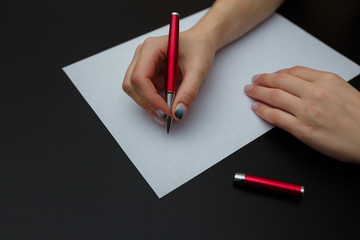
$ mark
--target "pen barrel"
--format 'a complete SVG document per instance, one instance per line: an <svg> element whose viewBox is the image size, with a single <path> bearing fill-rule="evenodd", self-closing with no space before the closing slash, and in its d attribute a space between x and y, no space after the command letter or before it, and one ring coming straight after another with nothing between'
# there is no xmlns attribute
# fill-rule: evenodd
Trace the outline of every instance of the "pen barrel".
<svg viewBox="0 0 360 240"><path fill-rule="evenodd" d="M171 18L169 33L168 45L167 58L167 82L166 91L169 92L175 92L176 90L177 78L178 62L178 58L179 36L179 19L180 17L178 13L172 13Z"/></svg>
<svg viewBox="0 0 360 240"><path fill-rule="evenodd" d="M268 190L283 193L288 195L299 196L303 196L304 192L304 187L300 185L295 184L281 181L262 177L246 174L243 182L246 186L247 185Z"/></svg>

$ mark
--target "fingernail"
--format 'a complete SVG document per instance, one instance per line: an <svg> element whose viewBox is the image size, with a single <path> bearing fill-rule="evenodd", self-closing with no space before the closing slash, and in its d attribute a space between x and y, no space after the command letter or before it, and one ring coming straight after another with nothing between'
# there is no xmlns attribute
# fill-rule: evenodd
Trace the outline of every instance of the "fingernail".
<svg viewBox="0 0 360 240"><path fill-rule="evenodd" d="M258 103L254 102L251 107L253 111L256 111L258 108Z"/></svg>
<svg viewBox="0 0 360 240"><path fill-rule="evenodd" d="M253 88L253 84L249 84L245 86L244 89L245 92L251 92L249 91Z"/></svg>
<svg viewBox="0 0 360 240"><path fill-rule="evenodd" d="M159 109L154 112L162 119L165 120L167 116L166 115L162 110Z"/></svg>
<svg viewBox="0 0 360 240"><path fill-rule="evenodd" d="M252 81L254 84L257 83L258 80L261 74L257 74L252 77Z"/></svg>
<svg viewBox="0 0 360 240"><path fill-rule="evenodd" d="M165 125L165 120L160 117L156 115L153 117L156 122L163 126Z"/></svg>
<svg viewBox="0 0 360 240"><path fill-rule="evenodd" d="M182 119L185 114L187 110L187 109L186 105L185 105L181 103L179 103L176 108L175 112L175 116L179 119Z"/></svg>

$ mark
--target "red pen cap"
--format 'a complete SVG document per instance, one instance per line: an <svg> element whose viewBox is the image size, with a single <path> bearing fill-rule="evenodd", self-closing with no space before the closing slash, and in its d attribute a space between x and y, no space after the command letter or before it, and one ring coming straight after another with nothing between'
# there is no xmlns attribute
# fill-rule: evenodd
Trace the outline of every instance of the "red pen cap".
<svg viewBox="0 0 360 240"><path fill-rule="evenodd" d="M177 79L178 59L179 34L179 20L180 16L178 12L173 12L171 16L168 44L167 59L167 82L166 91L169 92L175 92L176 90Z"/></svg>
<svg viewBox="0 0 360 240"><path fill-rule="evenodd" d="M304 194L304 187L300 185L286 182L272 179L268 178L261 177L248 174L240 173L236 173L234 179L235 182L250 186L257 188L269 190L271 191L283 193L288 195L299 196L303 196Z"/></svg>

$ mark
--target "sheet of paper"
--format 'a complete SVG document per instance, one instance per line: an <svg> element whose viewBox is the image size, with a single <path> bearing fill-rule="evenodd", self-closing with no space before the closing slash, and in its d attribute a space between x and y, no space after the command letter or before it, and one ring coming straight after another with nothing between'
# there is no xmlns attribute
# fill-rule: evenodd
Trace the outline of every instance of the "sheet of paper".
<svg viewBox="0 0 360 240"><path fill-rule="evenodd" d="M168 25L63 68L74 84L151 187L159 198L167 194L223 159L269 130L273 127L260 119L250 110L252 100L245 96L243 92L244 85L250 83L252 76L259 73L270 72L296 65L301 65L317 69L336 73L346 80L350 80L360 73L360 67L353 62L327 46L278 14L274 15L244 37L218 52L212 68L204 81L195 103L182 121L174 123L170 135L166 134L165 128L157 124L152 118L133 102L122 90L122 83L125 72L133 56L135 49L146 37L164 35L168 34ZM204 10L181 20L180 27L182 31L191 27L208 11Z"/></svg>

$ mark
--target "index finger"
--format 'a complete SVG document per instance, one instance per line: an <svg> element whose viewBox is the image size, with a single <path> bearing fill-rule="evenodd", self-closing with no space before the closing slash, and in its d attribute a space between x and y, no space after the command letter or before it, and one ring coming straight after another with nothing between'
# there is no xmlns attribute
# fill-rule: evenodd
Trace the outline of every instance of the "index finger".
<svg viewBox="0 0 360 240"><path fill-rule="evenodd" d="M289 68L280 70L275 73L286 73L294 76L299 78L310 82L315 81L315 80L320 78L323 72L306 67L300 66L296 66Z"/></svg>
<svg viewBox="0 0 360 240"><path fill-rule="evenodd" d="M162 97L158 94L157 90L154 85L153 80L160 63L165 60L166 56L167 43L166 39L162 38L152 39L154 38L150 38L145 40L141 50L139 54L138 59L134 67L130 80L132 85L138 94L147 105L154 111L161 110L167 115L169 115L169 109L166 103Z"/></svg>

